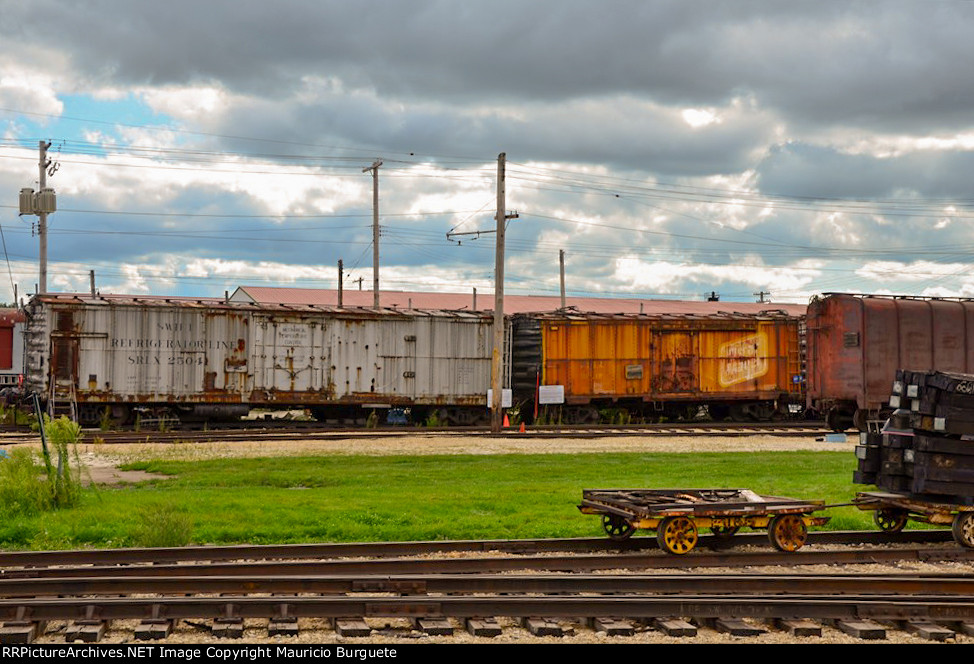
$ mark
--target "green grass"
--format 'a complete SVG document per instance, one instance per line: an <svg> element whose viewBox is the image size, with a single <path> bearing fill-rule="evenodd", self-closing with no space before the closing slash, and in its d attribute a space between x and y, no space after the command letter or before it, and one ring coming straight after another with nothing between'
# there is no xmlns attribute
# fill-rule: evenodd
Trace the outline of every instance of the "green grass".
<svg viewBox="0 0 974 664"><path fill-rule="evenodd" d="M26 549L252 543L460 539L601 536L599 518L579 513L576 507L585 488L748 488L763 494L847 504L861 487L850 482L857 461L850 452L816 452L651 454L454 455L434 456L344 456L241 458L194 461L150 460L125 467L171 476L121 488L87 489L76 507L48 513L24 515L10 514L0 522L0 549ZM872 529L871 514L846 506L830 510L832 529Z"/></svg>

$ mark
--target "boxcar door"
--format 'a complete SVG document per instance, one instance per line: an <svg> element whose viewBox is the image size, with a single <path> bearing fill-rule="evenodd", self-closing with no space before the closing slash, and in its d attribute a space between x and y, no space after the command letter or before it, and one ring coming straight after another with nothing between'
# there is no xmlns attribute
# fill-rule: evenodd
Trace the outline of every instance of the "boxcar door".
<svg viewBox="0 0 974 664"><path fill-rule="evenodd" d="M662 330L655 333L654 347L655 351L655 392L662 394L678 394L698 392L698 362L694 347L695 335L690 331L681 331Z"/></svg>

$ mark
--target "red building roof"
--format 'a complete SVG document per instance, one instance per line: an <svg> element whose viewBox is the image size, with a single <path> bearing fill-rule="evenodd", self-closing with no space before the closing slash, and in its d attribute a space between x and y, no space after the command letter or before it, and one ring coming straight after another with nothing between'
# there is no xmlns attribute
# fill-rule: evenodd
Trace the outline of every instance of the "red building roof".
<svg viewBox="0 0 974 664"><path fill-rule="evenodd" d="M578 297L568 296L565 305L580 312L607 314L630 314L711 315L719 313L734 313L755 314L765 311L780 311L793 316L805 315L807 306L802 304L788 304L720 301L716 302L655 299ZM477 292L475 304L473 293L410 292L406 291L380 291L380 306L385 308L437 310L469 310L492 311L494 307L494 293ZM311 289L258 286L240 286L231 297L231 301L265 304L307 305L332 307L338 305L338 291L331 289ZM506 314L548 312L557 310L562 306L559 296L504 295L504 310ZM373 307L373 291L343 290L343 307Z"/></svg>

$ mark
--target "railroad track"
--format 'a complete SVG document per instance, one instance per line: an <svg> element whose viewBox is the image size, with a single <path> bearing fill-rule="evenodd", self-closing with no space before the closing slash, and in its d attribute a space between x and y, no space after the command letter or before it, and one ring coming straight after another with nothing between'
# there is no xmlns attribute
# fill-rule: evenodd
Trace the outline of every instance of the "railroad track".
<svg viewBox="0 0 974 664"><path fill-rule="evenodd" d="M831 435L833 431L820 422L738 423L688 423L600 426L578 425L549 425L528 427L523 433L511 426L498 435L483 427L429 428L404 427L371 429L355 428L338 428L310 423L293 423L270 425L258 423L243 427L205 429L119 431L83 430L83 442L97 442L110 444L133 443L201 442L325 440L336 440L365 437L372 438L397 438L417 435L451 437L457 436L512 437L527 439L571 438L584 439L627 436L691 436L736 437L759 435L779 437L802 437ZM0 432L0 443L13 443L35 441L39 435L24 429Z"/></svg>
<svg viewBox="0 0 974 664"><path fill-rule="evenodd" d="M600 539L236 547L200 547L180 549L18 553L0 553L0 643L28 642L32 639L98 640L117 619L143 621L134 630L135 638L164 638L179 620L206 635L240 636L246 620L262 619L268 634L292 634L301 628L298 619L325 618L340 636L368 636L377 620L408 620L403 633L445 634L463 628L479 636L497 635L504 625L520 625L536 634L555 634L589 625L620 637L653 628L675 637L693 635L700 626L751 635L774 629L809 635L835 628L861 638L878 638L890 629L909 630L939 641L974 633L974 574L883 574L627 573L587 573L592 571L722 567L739 569L757 565L851 564L911 560L974 561L974 552L956 546L935 544L950 539L945 531L910 531L892 536L881 533L859 533L859 541L898 542L897 547L811 550L788 554L764 551L720 551L672 557L653 550L653 538L635 538L622 548ZM853 538L856 533L815 533L819 545ZM60 621L57 633L45 634L42 627Z"/></svg>

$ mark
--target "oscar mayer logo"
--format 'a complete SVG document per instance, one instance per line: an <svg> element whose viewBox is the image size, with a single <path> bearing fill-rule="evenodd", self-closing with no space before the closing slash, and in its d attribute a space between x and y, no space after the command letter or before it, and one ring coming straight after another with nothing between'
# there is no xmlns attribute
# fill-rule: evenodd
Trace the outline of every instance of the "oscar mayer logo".
<svg viewBox="0 0 974 664"><path fill-rule="evenodd" d="M719 383L723 388L757 378L766 374L768 370L767 347L767 338L765 334L759 333L735 341L722 344L718 349L719 367Z"/></svg>

